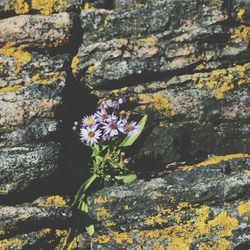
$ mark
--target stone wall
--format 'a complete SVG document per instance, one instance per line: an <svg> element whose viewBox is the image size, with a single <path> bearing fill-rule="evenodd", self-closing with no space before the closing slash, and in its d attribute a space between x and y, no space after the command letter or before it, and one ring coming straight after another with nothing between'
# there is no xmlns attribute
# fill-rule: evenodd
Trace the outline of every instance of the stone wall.
<svg viewBox="0 0 250 250"><path fill-rule="evenodd" d="M131 185L106 187L89 198L90 215L96 222L96 232L92 238L81 232L72 239L71 249L156 249L248 249L250 245L249 213L250 123L250 0L244 0L98 0L94 1L66 0L1 0L0 5L0 216L0 249L63 249L69 227L76 224L81 228L82 222L76 212L70 209L70 199L88 172L87 164L89 157L87 149L82 145L71 130L74 121L80 121L83 114L91 113L101 100L122 96L126 97L126 104L135 115L148 114L149 119L142 137L130 152L141 180Z"/></svg>

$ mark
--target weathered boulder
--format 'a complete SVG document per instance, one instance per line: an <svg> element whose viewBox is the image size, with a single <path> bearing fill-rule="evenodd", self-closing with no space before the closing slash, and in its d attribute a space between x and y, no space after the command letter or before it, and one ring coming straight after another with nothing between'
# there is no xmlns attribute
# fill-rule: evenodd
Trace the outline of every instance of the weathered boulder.
<svg viewBox="0 0 250 250"><path fill-rule="evenodd" d="M249 174L250 164L250 155L237 154L220 157L213 157L204 162L190 166L183 166L158 178L147 181L140 180L133 184L107 188L99 191L89 200L90 214L100 223L92 241L91 249L184 249L212 249L216 246L225 249L234 249L241 246L245 250L249 244L250 231L248 222L250 213L249 208L249 192L250 178Z"/></svg>
<svg viewBox="0 0 250 250"><path fill-rule="evenodd" d="M54 174L58 168L58 161L60 145L52 142L45 144L37 144L33 146L29 145L23 145L20 147L14 147L1 149L0 156L0 197L5 196L14 192L20 192L30 187L35 181L43 179Z"/></svg>
<svg viewBox="0 0 250 250"><path fill-rule="evenodd" d="M0 225L0 243L1 249L21 249L35 247L40 247L43 249L60 249L59 245L64 244L67 235L67 231L63 228L69 223L72 218L72 212L69 206L68 199L60 196L52 196L48 197L41 197L32 203L23 204L16 207L10 206L1 206L0 209L1 220ZM16 234L19 233L14 237L10 237ZM57 246L59 248L52 248Z"/></svg>
<svg viewBox="0 0 250 250"><path fill-rule="evenodd" d="M0 46L5 45L6 51L8 47L6 47L5 43L17 45L24 45L24 48L40 49L43 48L54 48L65 45L69 42L71 31L73 27L73 22L72 18L69 13L63 13L55 14L50 16L34 15L24 15L12 17L4 19L0 22ZM4 48L2 48L2 53L4 53Z"/></svg>
<svg viewBox="0 0 250 250"><path fill-rule="evenodd" d="M122 94L134 109L134 113L150 113L149 127L141 144L143 147L135 152L138 158L146 157L162 164L177 161L193 161L207 156L211 154L221 154L243 152L249 152L249 68L249 50L250 30L246 24L249 8L246 1L228 4L223 1L164 1L126 1L126 7L122 7L124 1L117 1L117 9L109 10L82 11L81 20L83 32L83 41L78 53L72 62L72 71L77 79L91 88L93 93L101 99L114 98Z"/></svg>
<svg viewBox="0 0 250 250"><path fill-rule="evenodd" d="M0 23L0 127L0 160L1 158L0 168L1 178L0 176L1 196L5 196L27 190L36 182L40 180L44 180L48 177L54 175L58 169L59 163L60 144L54 140L54 134L58 132L60 125L60 121L56 118L57 110L60 106L62 102L62 92L65 85L71 56L63 52L59 55L48 52L47 49L65 46L70 43L71 31L73 27L73 18L67 13L60 13L48 17L39 15L33 16L20 16L3 19Z"/></svg>

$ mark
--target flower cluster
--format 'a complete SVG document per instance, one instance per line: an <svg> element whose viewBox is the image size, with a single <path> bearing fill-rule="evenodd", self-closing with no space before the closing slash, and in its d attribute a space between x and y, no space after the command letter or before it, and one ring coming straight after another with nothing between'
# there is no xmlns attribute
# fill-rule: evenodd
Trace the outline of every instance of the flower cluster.
<svg viewBox="0 0 250 250"><path fill-rule="evenodd" d="M114 101L108 100L103 102L98 108L97 112L92 115L86 116L82 119L82 122L80 132L80 140L90 145L94 145L101 141L102 142L108 141L114 137L119 135L121 133L127 136L131 136L137 133L139 127L135 121L129 121L129 116L130 116L129 112L119 111L120 107L124 104L124 99L120 98Z"/></svg>

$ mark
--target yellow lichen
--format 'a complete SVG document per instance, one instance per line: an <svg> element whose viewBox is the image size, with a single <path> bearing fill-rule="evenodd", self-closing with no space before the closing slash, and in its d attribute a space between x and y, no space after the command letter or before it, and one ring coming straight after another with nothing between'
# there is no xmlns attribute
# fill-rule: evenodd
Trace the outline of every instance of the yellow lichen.
<svg viewBox="0 0 250 250"><path fill-rule="evenodd" d="M157 242L153 244L153 249L151 250L165 250L164 246L158 242Z"/></svg>
<svg viewBox="0 0 250 250"><path fill-rule="evenodd" d="M153 37L145 37L147 38L143 38L139 39L139 42L146 43L151 43L149 44L155 43L155 38Z"/></svg>
<svg viewBox="0 0 250 250"><path fill-rule="evenodd" d="M196 85L199 88L203 88L203 87L213 91L214 93L215 98L219 100L223 97L224 93L230 90L234 89L234 83L239 85L237 86L239 86L243 84L249 84L250 80L245 73L246 69L247 68L243 65L236 65L235 67L231 67L226 69L222 69L214 70L206 77L202 77L202 76L198 78L195 76L191 79Z"/></svg>
<svg viewBox="0 0 250 250"><path fill-rule="evenodd" d="M12 249L16 249L16 248L20 249L24 249L23 248L25 244L25 242L24 241L20 239L15 238L13 239L8 239L0 240L0 242L1 250L6 250L11 248Z"/></svg>
<svg viewBox="0 0 250 250"><path fill-rule="evenodd" d="M250 37L250 27L243 25L242 25L235 29L233 36L232 34L231 37L231 38L237 40L241 42L243 42L247 43Z"/></svg>
<svg viewBox="0 0 250 250"><path fill-rule="evenodd" d="M102 204L110 202L114 199L105 197L98 196L100 197L96 197L94 200L94 204Z"/></svg>
<svg viewBox="0 0 250 250"><path fill-rule="evenodd" d="M39 201L38 206L54 206L65 207L66 205L66 201L63 199L64 198L58 195L54 196L51 196L45 199L47 200L44 202L40 202Z"/></svg>
<svg viewBox="0 0 250 250"><path fill-rule="evenodd" d="M110 217L110 212L109 214L108 210L103 207L99 208L96 210L97 219L99 220L101 219L105 219L109 217Z"/></svg>
<svg viewBox="0 0 250 250"><path fill-rule="evenodd" d="M67 5L67 0L32 0L32 9L37 10L42 14L45 15L49 15L55 12L58 12L63 11L66 9Z"/></svg>
<svg viewBox="0 0 250 250"><path fill-rule="evenodd" d="M124 233L113 232L112 234L112 238L114 239L117 244L122 244L126 242L130 244L133 244L133 240L129 235L128 233L122 232Z"/></svg>
<svg viewBox="0 0 250 250"><path fill-rule="evenodd" d="M18 14L25 14L29 12L29 5L24 1L26 0L15 0L14 3L15 8L15 12Z"/></svg>
<svg viewBox="0 0 250 250"><path fill-rule="evenodd" d="M112 89L112 93L116 96L119 96L120 90L119 89L115 89L113 91Z"/></svg>
<svg viewBox="0 0 250 250"><path fill-rule="evenodd" d="M76 73L77 67L77 66L79 63L79 58L78 60L77 56L75 56L72 61L71 66L72 72L75 73Z"/></svg>
<svg viewBox="0 0 250 250"><path fill-rule="evenodd" d="M127 211L129 210L129 206L127 204L124 206L124 210Z"/></svg>
<svg viewBox="0 0 250 250"><path fill-rule="evenodd" d="M19 90L22 86L20 85L14 85L16 86L11 86L0 88L0 93L5 93Z"/></svg>
<svg viewBox="0 0 250 250"><path fill-rule="evenodd" d="M25 51L24 52L25 45L20 45L22 46L15 47L15 43L11 42L7 42L0 50L0 54L1 54L6 57L13 58L13 61L11 69L16 74L20 72L23 64L25 64L31 61L31 55L29 52Z"/></svg>
<svg viewBox="0 0 250 250"><path fill-rule="evenodd" d="M16 14L25 14L29 12L30 7L28 3L23 0L10 0L8 5L6 5L5 10L6 11L15 11Z"/></svg>
<svg viewBox="0 0 250 250"><path fill-rule="evenodd" d="M108 235L102 235L100 236L99 236L92 238L92 242L94 243L98 243L103 244L108 243L111 239L112 238Z"/></svg>
<svg viewBox="0 0 250 250"><path fill-rule="evenodd" d="M237 13L237 16L236 17L238 21L242 22L243 21L243 17L245 13L245 10L244 9L240 9Z"/></svg>
<svg viewBox="0 0 250 250"><path fill-rule="evenodd" d="M112 227L116 225L116 223L112 221L109 221L103 224L105 225L103 226L108 227Z"/></svg>
<svg viewBox="0 0 250 250"><path fill-rule="evenodd" d="M145 94L139 94L140 103L145 105L145 106L149 108L153 108L157 110L157 111L162 113L166 115L172 115L176 114L170 109L170 104L168 100L160 93L154 93L151 97Z"/></svg>
<svg viewBox="0 0 250 250"><path fill-rule="evenodd" d="M86 11L94 11L95 10L94 5L88 2L87 1L84 5L83 10Z"/></svg>
<svg viewBox="0 0 250 250"><path fill-rule="evenodd" d="M240 216L242 216L246 213L250 213L250 200L246 201L239 202L241 203L238 205L238 212Z"/></svg>
<svg viewBox="0 0 250 250"><path fill-rule="evenodd" d="M199 250L229 250L230 248L230 242L228 240L222 239L221 240L213 241L209 241L205 243L202 242L199 247Z"/></svg>
<svg viewBox="0 0 250 250"><path fill-rule="evenodd" d="M227 161L238 158L249 158L250 156L249 154L245 154L239 153L237 154L233 154L222 156L216 156L212 157L207 160L200 163L189 166L184 166L179 169L181 169L189 171L195 168L204 167L209 166L207 165L212 165L217 164L223 161Z"/></svg>

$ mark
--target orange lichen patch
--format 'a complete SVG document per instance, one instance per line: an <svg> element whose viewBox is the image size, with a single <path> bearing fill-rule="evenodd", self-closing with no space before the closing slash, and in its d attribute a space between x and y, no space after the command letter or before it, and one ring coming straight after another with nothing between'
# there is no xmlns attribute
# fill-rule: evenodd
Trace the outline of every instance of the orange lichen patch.
<svg viewBox="0 0 250 250"><path fill-rule="evenodd" d="M243 84L248 84L250 83L250 79L245 75L246 67L241 65L237 65L234 67L230 67L232 68L214 70L206 77L201 77L197 78L195 75L192 79L193 81L197 86L199 88L207 88L208 90L212 90L214 93L215 98L219 100L223 97L224 93L235 88L233 83L239 84L237 85L239 86Z"/></svg>
<svg viewBox="0 0 250 250"><path fill-rule="evenodd" d="M233 35L231 35L232 40L233 39L238 40L238 41L247 43L250 38L250 27L243 25L242 25L235 29L235 31Z"/></svg>
<svg viewBox="0 0 250 250"><path fill-rule="evenodd" d="M42 14L45 15L49 15L55 12L58 12L65 11L65 10L67 6L67 1L65 0L32 0L31 5L32 5L32 9L37 10Z"/></svg>
<svg viewBox="0 0 250 250"><path fill-rule="evenodd" d="M79 58L78 60L77 56L75 56L72 61L71 66L72 72L75 73L76 73L77 67L77 66L79 63Z"/></svg>
<svg viewBox="0 0 250 250"><path fill-rule="evenodd" d="M199 250L226 250L230 249L230 242L228 240L222 239L221 240L213 241L209 241L205 243L202 242L199 247Z"/></svg>
<svg viewBox="0 0 250 250"><path fill-rule="evenodd" d="M110 198L99 196L100 197L96 197L94 200L94 204L102 204L110 202L114 201L112 200L114 199Z"/></svg>
<svg viewBox="0 0 250 250"><path fill-rule="evenodd" d="M16 86L11 86L0 88L0 93L5 93L14 91L18 90L23 86L19 85L14 85Z"/></svg>
<svg viewBox="0 0 250 250"><path fill-rule="evenodd" d="M110 217L110 212L109 214L108 210L103 207L99 208L96 210L97 219L99 220L104 219L105 219L109 217Z"/></svg>
<svg viewBox="0 0 250 250"><path fill-rule="evenodd" d="M89 66L86 72L88 74L92 74L94 72L95 68L95 66L93 65L91 66Z"/></svg>
<svg viewBox="0 0 250 250"><path fill-rule="evenodd" d="M242 216L247 213L250 213L250 200L246 201L239 202L241 203L238 205L238 212L240 216Z"/></svg>
<svg viewBox="0 0 250 250"><path fill-rule="evenodd" d="M189 166L185 166L178 168L180 169L189 171L195 168L204 167L209 166L207 165L212 165L217 164L224 161L228 161L233 159L242 158L249 158L250 156L249 154L245 154L240 153L236 154L232 154L223 156L216 156L212 157L205 161L200 163Z"/></svg>
<svg viewBox="0 0 250 250"><path fill-rule="evenodd" d="M45 199L47 200L44 202L40 202L39 201L38 206L54 206L65 207L67 205L65 200L63 199L64 198L58 195L54 196L51 196Z"/></svg>
<svg viewBox="0 0 250 250"><path fill-rule="evenodd" d="M160 93L154 93L151 97L145 94L139 94L140 105L141 104L143 104L142 109L146 108L146 107L155 109L159 112L163 113L166 115L174 115L174 111L173 113L170 108L170 104L168 100Z"/></svg>

